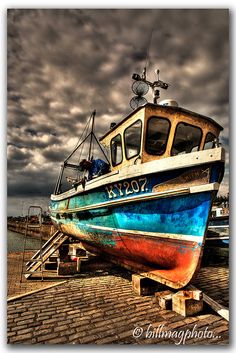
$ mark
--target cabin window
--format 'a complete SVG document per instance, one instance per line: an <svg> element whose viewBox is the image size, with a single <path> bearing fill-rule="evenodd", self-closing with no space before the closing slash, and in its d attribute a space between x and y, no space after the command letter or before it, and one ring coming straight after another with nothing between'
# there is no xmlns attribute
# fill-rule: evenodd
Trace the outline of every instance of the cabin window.
<svg viewBox="0 0 236 353"><path fill-rule="evenodd" d="M148 121L147 127L146 146L146 152L152 155L161 155L165 153L167 143L169 134L170 127L171 125L169 120L165 118L157 117L151 117Z"/></svg>
<svg viewBox="0 0 236 353"><path fill-rule="evenodd" d="M175 133L174 141L173 144L171 154L174 155L189 153L191 152L198 151L200 146L202 135L202 130L198 127L185 123L184 124L183 122L178 124Z"/></svg>
<svg viewBox="0 0 236 353"><path fill-rule="evenodd" d="M204 150L211 149L214 147L214 141L216 137L215 135L210 132L208 132L206 136L205 142L204 145Z"/></svg>
<svg viewBox="0 0 236 353"><path fill-rule="evenodd" d="M141 120L138 120L127 128L126 129L124 133L125 148L126 158L129 159L138 155L139 155L140 152L141 138L142 125Z"/></svg>
<svg viewBox="0 0 236 353"><path fill-rule="evenodd" d="M111 151L112 165L115 166L121 163L123 159L122 150L122 145L121 136L122 135L118 134L111 140Z"/></svg>

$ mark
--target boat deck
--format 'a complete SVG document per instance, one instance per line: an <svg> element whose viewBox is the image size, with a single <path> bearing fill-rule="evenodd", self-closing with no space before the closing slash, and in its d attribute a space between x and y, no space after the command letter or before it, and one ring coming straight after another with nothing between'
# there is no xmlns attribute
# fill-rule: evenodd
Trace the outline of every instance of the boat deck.
<svg viewBox="0 0 236 353"><path fill-rule="evenodd" d="M205 308L202 314L186 318L172 311L161 309L155 301L154 296L148 296L142 297L135 294L132 289L131 274L117 266L113 265L107 267L100 265L98 270L79 274L77 278L61 282L52 282L30 281L19 283L20 273L16 274L20 267L15 265L20 262L20 254L11 254L9 260L11 264L9 280L9 297L32 290L48 288L22 297L13 299L8 302L8 344L23 343L34 344L38 343L55 344L63 343L78 344L178 344L183 334L187 335L186 344L228 344L228 322L209 308ZM193 284L224 306L228 306L229 300L229 271L227 265L202 267ZM213 332L214 337L206 337L202 334L207 330ZM136 337L139 333L137 326L143 330L141 337ZM149 330L155 330L157 337L153 337ZM11 272L14 263L15 274ZM192 335L185 334L192 331ZM165 337L163 331L167 332Z"/></svg>

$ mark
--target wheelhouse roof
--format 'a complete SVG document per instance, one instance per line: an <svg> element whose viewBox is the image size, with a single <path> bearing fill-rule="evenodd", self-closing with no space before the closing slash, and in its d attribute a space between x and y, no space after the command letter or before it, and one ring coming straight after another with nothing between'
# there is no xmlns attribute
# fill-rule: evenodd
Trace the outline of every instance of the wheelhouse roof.
<svg viewBox="0 0 236 353"><path fill-rule="evenodd" d="M179 112L186 113L197 118L202 119L211 123L218 127L221 132L223 129L223 127L215 121L212 119L208 117L186 109L180 107L166 106L150 103L146 103L146 104L137 108L137 109L133 111L127 116L119 122L112 128L99 139L101 141L107 136L114 131L132 116L137 112L142 109L144 109L148 107L153 107L157 108L160 107L168 112Z"/></svg>

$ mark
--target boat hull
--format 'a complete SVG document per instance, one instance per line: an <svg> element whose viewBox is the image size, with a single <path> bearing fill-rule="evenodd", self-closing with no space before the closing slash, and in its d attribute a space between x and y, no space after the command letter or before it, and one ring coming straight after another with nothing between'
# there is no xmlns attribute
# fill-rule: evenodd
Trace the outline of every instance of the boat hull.
<svg viewBox="0 0 236 353"><path fill-rule="evenodd" d="M87 250L96 253L100 253L118 263L167 285L173 288L182 288L190 282L199 267L203 249L208 221L213 199L216 194L222 174L222 163L191 168L185 168L160 173L156 172L132 178L118 179L112 183L103 182L97 187L85 189L77 194L55 200L55 195L51 202L51 217L54 225L64 233L79 239Z"/></svg>
<svg viewBox="0 0 236 353"><path fill-rule="evenodd" d="M160 276L160 281L172 287L181 287L187 284L198 267L208 218L212 202L212 192L204 192L195 194L163 198L129 204L92 210L85 219L77 218L70 219L69 217L58 220L53 217L53 222L63 233L71 235L79 239L87 249L93 252L104 253L121 263L128 265L132 262L132 268L140 268L145 271L157 271L156 275Z"/></svg>

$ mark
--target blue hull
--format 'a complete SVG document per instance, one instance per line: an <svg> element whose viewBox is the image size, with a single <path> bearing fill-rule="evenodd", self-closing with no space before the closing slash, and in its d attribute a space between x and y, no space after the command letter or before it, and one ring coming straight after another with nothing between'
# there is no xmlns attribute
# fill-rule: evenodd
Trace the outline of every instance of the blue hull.
<svg viewBox="0 0 236 353"><path fill-rule="evenodd" d="M94 252L100 252L116 259L127 267L144 271L155 269L155 275L162 282L176 289L186 285L193 276L200 263L210 211L216 191L212 190L191 193L189 188L183 183L178 186L183 194L170 193L172 189L177 189L176 185L168 184L168 180L181 180L181 174L187 172L178 170L172 173L155 174L104 185L61 200L51 202L51 216L55 226L63 232L80 240L87 250ZM208 182L214 182L211 177ZM201 184L197 184L201 191Z"/></svg>
<svg viewBox="0 0 236 353"><path fill-rule="evenodd" d="M115 253L119 247L122 237L126 237L130 233L142 233L144 238L148 238L155 234L173 236L178 235L179 241L184 241L191 235L193 250L197 247L201 248L203 242L209 214L211 208L212 198L211 192L205 192L203 193L186 195L148 201L109 208L109 207L92 210L85 213L72 213L64 218L57 219L54 212L53 220L56 225L64 232L79 238L79 239L99 248L105 250L112 247ZM122 249L123 257L125 254L124 248ZM130 256L129 249L127 249L127 255ZM168 238L164 240L168 243Z"/></svg>

